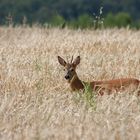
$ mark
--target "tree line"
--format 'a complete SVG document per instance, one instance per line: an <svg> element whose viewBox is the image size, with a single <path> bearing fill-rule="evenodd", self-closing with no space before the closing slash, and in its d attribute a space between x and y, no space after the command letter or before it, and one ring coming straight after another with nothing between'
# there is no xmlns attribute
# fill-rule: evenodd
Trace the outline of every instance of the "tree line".
<svg viewBox="0 0 140 140"><path fill-rule="evenodd" d="M138 0L130 0L124 1L120 0L114 1L116 0L92 0L94 1L88 0L72 0L68 1L64 0L24 0L0 0L0 24L2 25L6 25L10 23L15 24L13 25L23 24L27 24L31 25L36 24L40 24L46 26L58 26L62 27L62 28L66 26L74 28L93 28L112 27L116 26L120 28L121 27L128 27L126 26L138 28L140 27L140 1Z"/></svg>

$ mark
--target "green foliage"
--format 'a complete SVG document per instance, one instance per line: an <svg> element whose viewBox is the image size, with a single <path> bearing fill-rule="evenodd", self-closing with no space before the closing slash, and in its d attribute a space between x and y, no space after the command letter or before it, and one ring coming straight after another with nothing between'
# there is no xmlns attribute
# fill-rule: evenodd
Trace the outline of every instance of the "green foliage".
<svg viewBox="0 0 140 140"><path fill-rule="evenodd" d="M140 20L139 20L134 23L132 23L132 27L135 27L136 29L140 29Z"/></svg>
<svg viewBox="0 0 140 140"><path fill-rule="evenodd" d="M76 103L80 103L85 104L86 109L90 109L89 108L93 110L96 110L97 106L96 99L97 96L95 92L94 93L89 83L83 83L84 85L84 92L78 92L76 95L75 93L74 100Z"/></svg>
<svg viewBox="0 0 140 140"><path fill-rule="evenodd" d="M114 27L115 25L115 19L112 13L109 13L106 17L104 21L104 25L107 27Z"/></svg>
<svg viewBox="0 0 140 140"><path fill-rule="evenodd" d="M124 13L122 12L120 13L119 13L115 16L116 24L118 27L125 27L131 24L132 20L129 14L128 13Z"/></svg>
<svg viewBox="0 0 140 140"><path fill-rule="evenodd" d="M104 25L107 27L112 27L116 26L120 28L121 27L125 27L131 25L132 21L132 20L129 14L127 13L121 12L119 13L115 15L114 15L111 13L109 13L106 17L104 21Z"/></svg>
<svg viewBox="0 0 140 140"><path fill-rule="evenodd" d="M79 28L91 28L93 25L93 18L90 16L86 14L81 15L79 16L77 21L79 26L81 27Z"/></svg>
<svg viewBox="0 0 140 140"><path fill-rule="evenodd" d="M88 28L92 28L97 29L102 27L102 25L105 25L105 27L115 27L113 26L121 27L125 27L129 25L132 27L140 28L139 22L140 8L140 2L137 0L120 1L119 4L117 1L105 0L98 1L80 0L73 0L69 1L63 0L25 0L24 1L20 0L1 0L0 5L0 25L7 25L12 21L12 25L18 24L22 24L25 16L27 20L26 24L30 24L31 25L35 23L43 24L51 24L51 26L63 26L65 22L67 27L68 26L74 28L82 28L80 29ZM105 19L105 21L102 20L100 11L103 7L103 12L102 14ZM9 23L9 18L6 17L11 14L12 20L11 19ZM94 12L96 16L94 17ZM125 14L124 12L120 11L125 11ZM133 24L132 22L133 19Z"/></svg>
<svg viewBox="0 0 140 140"><path fill-rule="evenodd" d="M85 28L89 28L93 27L93 18L90 16L86 14L82 14L84 15L80 15L77 19L74 19L69 22L69 26L73 28L79 28L84 29Z"/></svg>
<svg viewBox="0 0 140 140"><path fill-rule="evenodd" d="M65 20L62 16L58 15L54 15L56 16L53 16L50 22L51 25L54 26L59 26L59 27L63 25L66 21Z"/></svg>
<svg viewBox="0 0 140 140"><path fill-rule="evenodd" d="M86 101L87 105L87 106L92 107L95 111L96 109L96 93L94 92L93 91L89 83L84 83L84 100Z"/></svg>

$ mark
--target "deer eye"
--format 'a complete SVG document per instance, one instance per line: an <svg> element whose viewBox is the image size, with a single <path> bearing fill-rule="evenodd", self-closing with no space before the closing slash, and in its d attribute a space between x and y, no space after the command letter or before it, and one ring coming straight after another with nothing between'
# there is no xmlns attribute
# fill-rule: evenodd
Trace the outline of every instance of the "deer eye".
<svg viewBox="0 0 140 140"><path fill-rule="evenodd" d="M75 69L71 69L71 72L75 71L73 70Z"/></svg>

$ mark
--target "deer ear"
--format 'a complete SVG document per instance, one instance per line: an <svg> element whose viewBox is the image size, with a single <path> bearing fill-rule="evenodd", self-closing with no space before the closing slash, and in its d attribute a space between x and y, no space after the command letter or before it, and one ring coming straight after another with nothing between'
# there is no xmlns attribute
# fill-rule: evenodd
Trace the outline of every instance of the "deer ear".
<svg viewBox="0 0 140 140"><path fill-rule="evenodd" d="M66 63L64 59L59 56L58 57L58 61L61 65L65 67L66 65Z"/></svg>
<svg viewBox="0 0 140 140"><path fill-rule="evenodd" d="M78 57L74 60L73 65L76 67L80 62L80 56L76 56Z"/></svg>

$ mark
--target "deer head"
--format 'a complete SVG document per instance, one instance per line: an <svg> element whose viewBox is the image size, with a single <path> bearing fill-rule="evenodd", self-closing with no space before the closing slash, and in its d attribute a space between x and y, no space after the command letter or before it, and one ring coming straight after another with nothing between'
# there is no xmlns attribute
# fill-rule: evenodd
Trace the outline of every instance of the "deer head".
<svg viewBox="0 0 140 140"><path fill-rule="evenodd" d="M80 62L80 56L78 56L73 62L73 58L72 56L71 62L67 62L62 58L59 56L58 57L58 62L63 66L66 73L65 75L65 79L68 80L69 83L76 75L77 77L76 68L77 66Z"/></svg>

